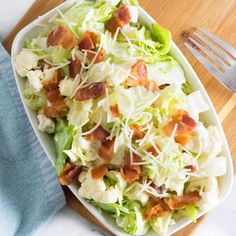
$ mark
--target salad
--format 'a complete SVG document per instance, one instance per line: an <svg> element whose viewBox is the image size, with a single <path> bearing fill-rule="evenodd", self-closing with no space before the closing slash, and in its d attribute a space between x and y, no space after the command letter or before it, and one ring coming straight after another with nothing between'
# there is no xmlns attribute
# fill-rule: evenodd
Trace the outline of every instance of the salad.
<svg viewBox="0 0 236 236"><path fill-rule="evenodd" d="M201 114L210 108L203 98L200 91L194 91L186 79L180 64L168 53L171 47L171 33L157 24L143 25L139 18L137 0L103 0L89 1L76 1L67 9L57 12L47 23L38 25L42 29L37 36L26 40L23 49L16 57L15 66L17 72L25 82L24 95L26 104L37 113L39 131L50 134L54 140L57 156L55 167L62 185L77 184L79 195L97 208L113 217L118 227L132 235L144 235L151 229L162 235L166 235L169 227L184 217L189 217L194 223L199 212L212 208L218 201L219 190L217 177L226 174L226 158L221 155L222 147L220 134L214 125L207 126L201 118Z"/></svg>

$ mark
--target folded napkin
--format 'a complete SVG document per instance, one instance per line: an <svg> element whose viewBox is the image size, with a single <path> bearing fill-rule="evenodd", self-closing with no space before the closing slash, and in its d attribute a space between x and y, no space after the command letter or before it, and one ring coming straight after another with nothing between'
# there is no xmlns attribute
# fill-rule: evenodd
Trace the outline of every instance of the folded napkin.
<svg viewBox="0 0 236 236"><path fill-rule="evenodd" d="M46 155L42 149L34 133L28 120L20 99L14 79L9 56L0 43L0 236L22 236L35 235L38 231L58 210L64 206L65 200L61 186L59 184L54 170Z"/></svg>

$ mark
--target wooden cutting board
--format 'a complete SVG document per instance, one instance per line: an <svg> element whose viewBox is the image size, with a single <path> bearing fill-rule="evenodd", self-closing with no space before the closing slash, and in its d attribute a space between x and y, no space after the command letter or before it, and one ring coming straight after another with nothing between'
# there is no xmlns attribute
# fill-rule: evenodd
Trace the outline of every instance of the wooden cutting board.
<svg viewBox="0 0 236 236"><path fill-rule="evenodd" d="M208 30L217 35L234 46L236 49L236 4L235 0L193 0L140 0L140 5L151 15L156 19L158 23L167 28L171 31L174 40L190 62L200 78L208 93L218 113L223 125L230 147L233 159L234 159L234 167L236 167L236 95L224 88L187 50L183 44L186 38L194 28L203 28ZM3 43L6 49L10 52L13 39L19 30L38 17L64 1L62 0L52 0L48 1L44 0L36 0L35 2L8 36ZM67 201L67 205L84 217L107 233L109 235L113 235L102 225L85 209L68 189L64 188ZM193 235L194 232L206 216L204 216L195 224L191 224L174 235L177 236L186 236Z"/></svg>

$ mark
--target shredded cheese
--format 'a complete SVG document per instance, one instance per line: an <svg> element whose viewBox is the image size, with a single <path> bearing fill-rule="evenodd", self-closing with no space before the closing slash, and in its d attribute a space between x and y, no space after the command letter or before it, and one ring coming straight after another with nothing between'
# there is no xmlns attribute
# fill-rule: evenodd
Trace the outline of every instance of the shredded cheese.
<svg viewBox="0 0 236 236"><path fill-rule="evenodd" d="M153 123L151 123L148 127L148 129L143 139L139 142L139 146L141 146L145 143L149 136L151 132L153 125Z"/></svg>
<svg viewBox="0 0 236 236"><path fill-rule="evenodd" d="M119 26L118 28L117 28L112 41L112 42L113 47L115 43L119 34L120 28Z"/></svg>
<svg viewBox="0 0 236 236"><path fill-rule="evenodd" d="M47 70L50 71L54 71L66 66L71 63L68 61L55 67L53 67Z"/></svg>
<svg viewBox="0 0 236 236"><path fill-rule="evenodd" d="M76 33L70 23L64 15L58 8L57 11L68 27L73 33L76 38L78 38L77 34Z"/></svg>

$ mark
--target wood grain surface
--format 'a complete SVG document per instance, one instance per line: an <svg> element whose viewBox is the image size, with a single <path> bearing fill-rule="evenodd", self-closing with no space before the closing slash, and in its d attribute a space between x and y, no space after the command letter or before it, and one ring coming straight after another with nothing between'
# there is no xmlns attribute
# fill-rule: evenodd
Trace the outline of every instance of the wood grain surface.
<svg viewBox="0 0 236 236"><path fill-rule="evenodd" d="M183 43L188 35L196 28L205 28L228 42L236 48L236 0L181 0L140 0L140 4L157 22L171 31L173 39L188 59L200 78L208 93L218 113L223 125L231 151L233 159L236 159L236 95L222 86L185 48ZM26 25L41 15L63 2L63 0L52 0L48 1L42 0L36 0L35 2L4 41L3 43L6 49L10 52L11 46L14 38L18 31ZM109 231L94 218L79 202L67 188L63 188L67 199L67 205L94 224L100 227L107 235L112 235ZM191 224L186 227L173 236L191 236L206 216L202 216L196 224ZM234 161L234 166L236 170L236 161Z"/></svg>

